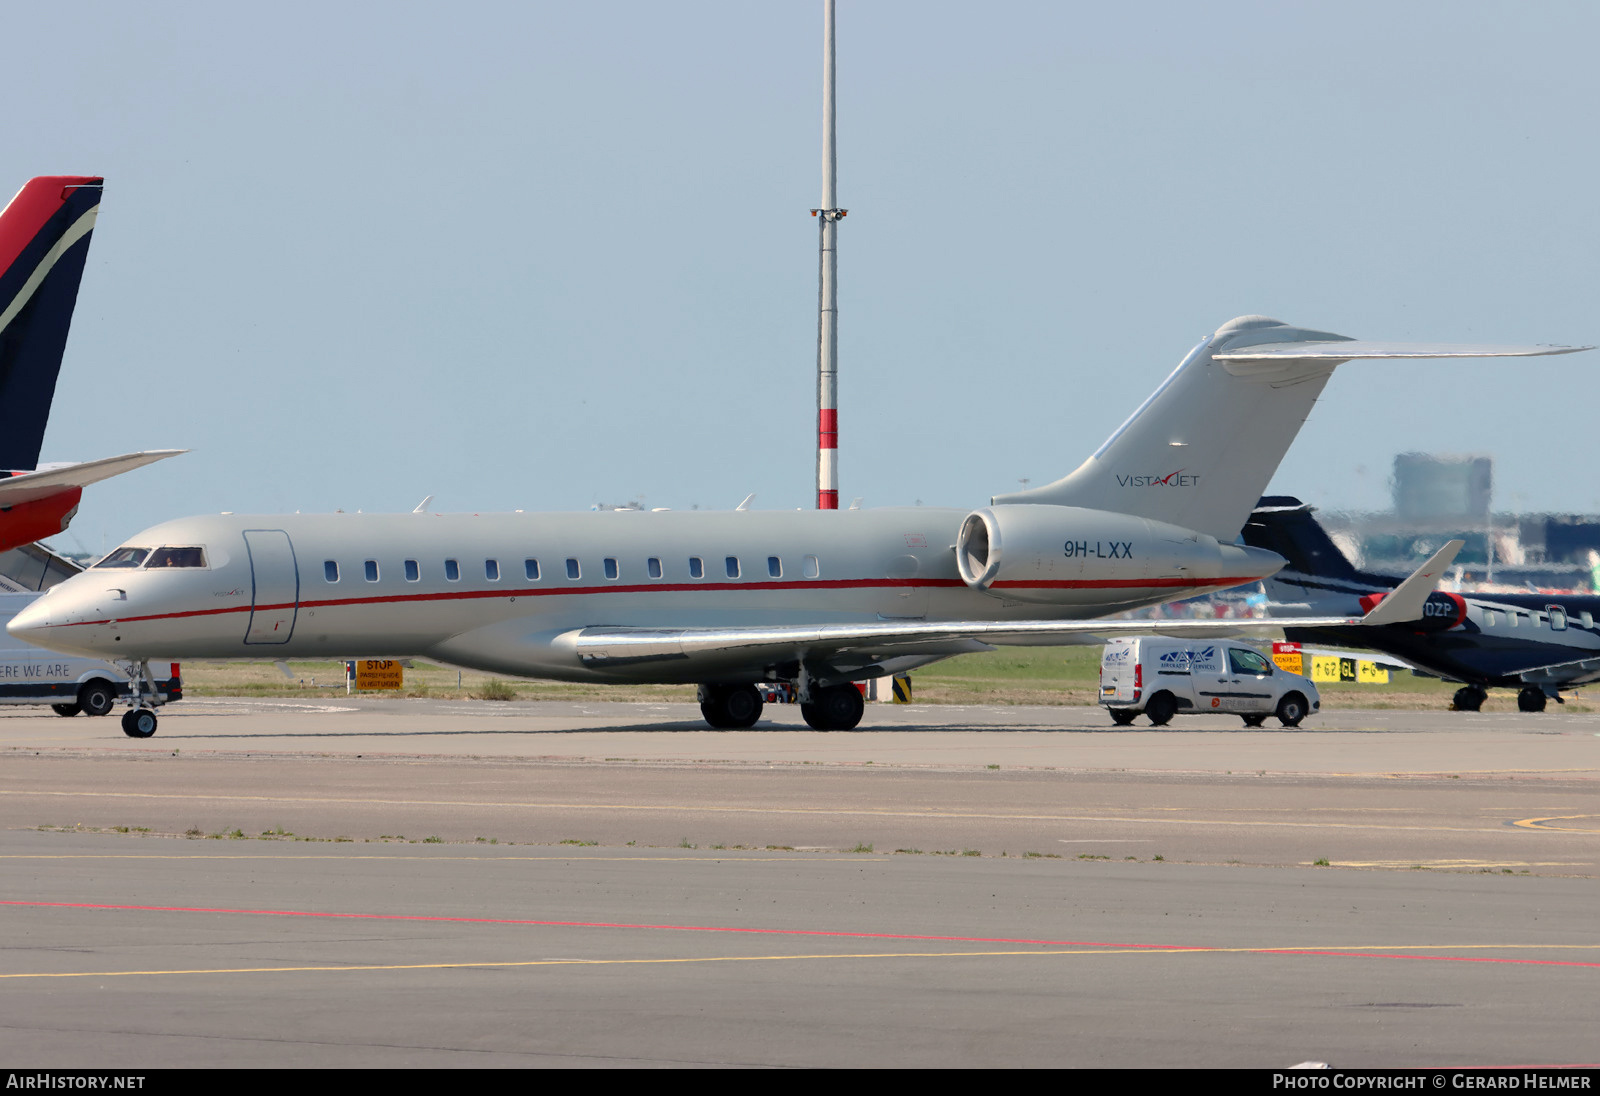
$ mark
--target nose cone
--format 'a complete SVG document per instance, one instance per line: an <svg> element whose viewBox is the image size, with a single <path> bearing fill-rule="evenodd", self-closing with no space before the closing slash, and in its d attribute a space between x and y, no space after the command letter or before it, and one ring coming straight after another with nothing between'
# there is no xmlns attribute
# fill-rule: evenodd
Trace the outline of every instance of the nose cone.
<svg viewBox="0 0 1600 1096"><path fill-rule="evenodd" d="M92 657L110 657L116 654L114 631L100 605L104 597L96 598L74 578L46 592L15 615L7 625L7 632L15 638L46 649Z"/></svg>

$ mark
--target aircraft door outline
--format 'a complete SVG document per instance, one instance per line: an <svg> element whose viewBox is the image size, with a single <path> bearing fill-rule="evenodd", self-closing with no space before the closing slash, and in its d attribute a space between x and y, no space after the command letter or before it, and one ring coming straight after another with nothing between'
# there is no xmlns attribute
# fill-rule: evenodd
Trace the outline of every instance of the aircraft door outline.
<svg viewBox="0 0 1600 1096"><path fill-rule="evenodd" d="M281 529L256 529L243 532L251 569L252 589L252 611L243 642L250 645L281 645L290 642L297 618L299 586L297 561L288 533Z"/></svg>

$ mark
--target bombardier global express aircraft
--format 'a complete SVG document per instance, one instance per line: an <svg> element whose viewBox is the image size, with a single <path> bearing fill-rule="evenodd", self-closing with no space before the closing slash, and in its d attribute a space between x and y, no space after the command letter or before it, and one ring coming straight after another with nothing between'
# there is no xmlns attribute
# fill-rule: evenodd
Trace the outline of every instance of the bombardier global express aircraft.
<svg viewBox="0 0 1600 1096"><path fill-rule="evenodd" d="M1109 634L1219 632L1216 622L1097 621L1092 618L1260 580L1285 564L1275 552L1232 543L1337 364L1358 359L1544 355L1582 348L1377 344L1246 316L1208 335L1142 405L1076 471L1047 486L997 497L976 510L913 508L792 512L608 511L560 514L203 516L168 522L140 533L89 570L51 589L10 622L10 633L44 647L124 661L137 676L147 659L423 657L487 672L574 681L697 684L706 721L721 728L751 727L762 712L761 682L793 682L807 723L818 729L850 729L864 712L857 681L1000 645L1062 644ZM1448 548L1362 620L1374 624L1415 617L1452 550ZM136 738L155 733L150 697L140 688L122 726Z"/></svg>

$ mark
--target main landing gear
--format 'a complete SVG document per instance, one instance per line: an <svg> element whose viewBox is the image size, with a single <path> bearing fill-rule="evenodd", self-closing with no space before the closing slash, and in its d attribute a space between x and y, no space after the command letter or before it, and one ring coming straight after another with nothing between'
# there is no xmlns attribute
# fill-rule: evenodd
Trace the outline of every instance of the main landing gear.
<svg viewBox="0 0 1600 1096"><path fill-rule="evenodd" d="M764 706L762 695L753 684L737 685L700 685L698 691L702 714L708 724L715 729L746 729L755 725L759 719Z"/></svg>
<svg viewBox="0 0 1600 1096"><path fill-rule="evenodd" d="M1453 696L1451 708L1456 711L1478 712L1487 698L1487 692L1483 687L1476 685L1469 685L1458 689Z"/></svg>
<svg viewBox="0 0 1600 1096"><path fill-rule="evenodd" d="M859 723L864 712L864 699L861 692L854 684L846 683L822 688L814 688L812 692L813 700L809 702L802 701L801 710L806 723L816 731L846 731L854 729Z"/></svg>
<svg viewBox="0 0 1600 1096"><path fill-rule="evenodd" d="M1518 710L1524 712L1541 712L1545 710L1547 702L1547 697L1543 690L1536 686L1526 686L1520 690L1518 697Z"/></svg>
<svg viewBox="0 0 1600 1096"><path fill-rule="evenodd" d="M703 717L712 728L723 730L749 729L759 721L764 707L763 695L753 684L701 684L697 692ZM811 728L821 731L846 731L856 728L865 711L863 693L853 684L845 683L824 687L810 686L809 693L801 691L800 713Z"/></svg>

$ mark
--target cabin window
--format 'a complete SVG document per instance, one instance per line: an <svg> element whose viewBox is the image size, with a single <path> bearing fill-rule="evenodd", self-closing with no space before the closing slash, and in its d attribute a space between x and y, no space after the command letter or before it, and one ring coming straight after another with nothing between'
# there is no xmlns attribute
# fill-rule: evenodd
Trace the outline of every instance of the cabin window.
<svg viewBox="0 0 1600 1096"><path fill-rule="evenodd" d="M525 576L530 581L539 581L540 577L540 570L538 560L529 558L531 559L525 559Z"/></svg>
<svg viewBox="0 0 1600 1096"><path fill-rule="evenodd" d="M379 578L379 572L378 563L374 560L366 560L364 563L364 571L365 579L369 582L377 582Z"/></svg>
<svg viewBox="0 0 1600 1096"><path fill-rule="evenodd" d="M818 578L820 571L819 562L817 557L813 555L806 555L803 561L803 571L804 577L811 579Z"/></svg>
<svg viewBox="0 0 1600 1096"><path fill-rule="evenodd" d="M663 574L662 564L660 559L656 557L650 557L647 561L647 572L650 578L655 579L660 579Z"/></svg>
<svg viewBox="0 0 1600 1096"><path fill-rule="evenodd" d="M725 558L725 569L727 577L735 579L740 577L740 566L738 557L734 556L729 556Z"/></svg>
<svg viewBox="0 0 1600 1096"><path fill-rule="evenodd" d="M704 577L704 569L701 557L690 557L689 562L689 574L691 578L698 579Z"/></svg>
<svg viewBox="0 0 1600 1096"><path fill-rule="evenodd" d="M336 561L329 560L324 563L325 580L330 583L335 583L339 581L339 568Z"/></svg>
<svg viewBox="0 0 1600 1096"><path fill-rule="evenodd" d="M619 570L616 558L604 558L603 565L605 578L609 580L616 580L619 576Z"/></svg>
<svg viewBox="0 0 1600 1096"><path fill-rule="evenodd" d="M566 561L566 570L569 580L577 580L581 578L581 568L578 560L574 558L568 558Z"/></svg>
<svg viewBox="0 0 1600 1096"><path fill-rule="evenodd" d="M1567 630L1567 615L1563 607L1557 606L1548 606L1549 623L1552 630L1557 631Z"/></svg>
<svg viewBox="0 0 1600 1096"><path fill-rule="evenodd" d="M500 577L500 572L497 560L490 559L485 561L485 578L489 581L499 581Z"/></svg>
<svg viewBox="0 0 1600 1096"><path fill-rule="evenodd" d="M410 559L404 561L404 573L406 581L411 582L416 582L420 580L420 569L418 561Z"/></svg>
<svg viewBox="0 0 1600 1096"><path fill-rule="evenodd" d="M137 568L144 561L150 550L141 548L121 547L112 552L95 565L96 568L117 568L122 569Z"/></svg>
<svg viewBox="0 0 1600 1096"><path fill-rule="evenodd" d="M782 577L782 567L780 557L774 556L769 556L767 560L767 568L769 577L776 579Z"/></svg>
<svg viewBox="0 0 1600 1096"><path fill-rule="evenodd" d="M203 549L199 547L163 547L154 551L146 564L146 568L203 568L205 564L203 556Z"/></svg>
<svg viewBox="0 0 1600 1096"><path fill-rule="evenodd" d="M460 570L458 561L454 559L445 559L445 578L450 582L459 581L460 577Z"/></svg>

